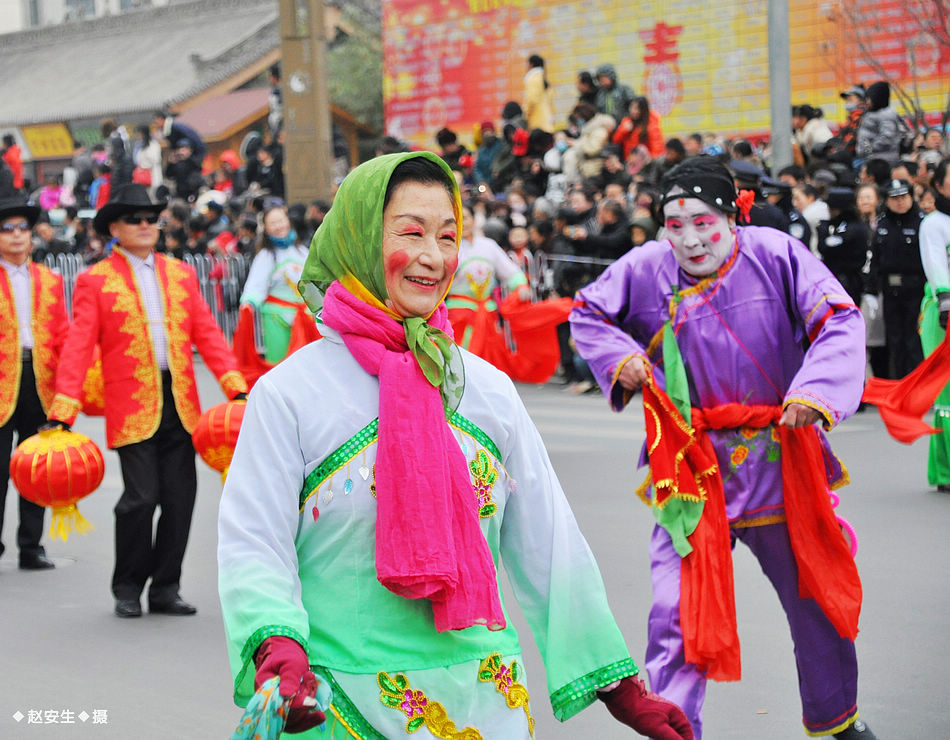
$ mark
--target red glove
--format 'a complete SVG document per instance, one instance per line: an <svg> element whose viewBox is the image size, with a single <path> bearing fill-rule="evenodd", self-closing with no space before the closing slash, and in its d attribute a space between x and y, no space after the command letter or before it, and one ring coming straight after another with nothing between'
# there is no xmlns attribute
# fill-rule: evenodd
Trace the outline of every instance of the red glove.
<svg viewBox="0 0 950 740"><path fill-rule="evenodd" d="M258 650L255 659L256 670L255 681L255 690L259 689L262 684L275 676L279 677L279 691L282 697L291 701L285 724L285 732L292 734L303 732L324 723L326 719L324 712L311 709L315 704L318 681L310 669L308 657L302 646L290 637L276 636L265 639Z"/></svg>
<svg viewBox="0 0 950 740"><path fill-rule="evenodd" d="M629 676L621 680L616 688L607 692L598 692L597 697L606 704L608 710L615 719L629 726L642 735L658 740L693 740L694 736L690 723L679 706L647 690L641 680L635 676Z"/></svg>

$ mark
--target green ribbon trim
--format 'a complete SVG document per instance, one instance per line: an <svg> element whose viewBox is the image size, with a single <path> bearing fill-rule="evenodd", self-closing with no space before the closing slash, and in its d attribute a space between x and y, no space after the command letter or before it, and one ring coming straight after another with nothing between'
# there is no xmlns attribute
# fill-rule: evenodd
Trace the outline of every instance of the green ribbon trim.
<svg viewBox="0 0 950 740"><path fill-rule="evenodd" d="M549 697L555 717L562 722L568 719L596 701L596 691L620 679L638 674L639 670L635 662L630 658L626 658L614 663L595 670L569 683L553 692Z"/></svg>
<svg viewBox="0 0 950 740"><path fill-rule="evenodd" d="M378 439L378 418L376 418L332 452L329 456L308 474L303 484L299 497L299 508L302 513L308 499L325 481L367 447ZM502 461L500 450L490 437L475 424L455 411L449 420L449 424L472 437L493 456L498 462Z"/></svg>
<svg viewBox="0 0 950 740"><path fill-rule="evenodd" d="M345 693L328 669L322 666L314 666L313 671L320 678L325 678L332 691L331 711L338 715L347 728L361 740L388 740L385 736L380 733L364 718L355 705Z"/></svg>
<svg viewBox="0 0 950 740"><path fill-rule="evenodd" d="M308 640L299 632L292 628L280 625L269 625L258 629L246 640L241 652L242 667L234 680L234 701L239 706L246 706L251 694L243 697L238 695L239 689L244 683L248 670L254 671L254 656L263 641L270 637L277 636L289 637L299 643L307 653L309 658Z"/></svg>

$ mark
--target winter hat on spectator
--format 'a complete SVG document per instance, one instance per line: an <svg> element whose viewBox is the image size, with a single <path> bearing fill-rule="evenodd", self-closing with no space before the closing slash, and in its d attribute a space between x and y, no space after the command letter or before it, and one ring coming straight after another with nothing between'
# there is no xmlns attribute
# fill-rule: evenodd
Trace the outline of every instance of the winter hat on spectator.
<svg viewBox="0 0 950 740"><path fill-rule="evenodd" d="M888 82L882 80L871 84L867 89L867 97L869 110L873 111L885 108L889 105L890 91L890 86Z"/></svg>
<svg viewBox="0 0 950 740"><path fill-rule="evenodd" d="M168 205L164 201L156 203L152 202L147 189L140 184L130 183L116 188L109 202L98 210L93 220L93 226L98 233L104 236L110 235L109 226L122 215L139 212L159 214Z"/></svg>
<svg viewBox="0 0 950 740"><path fill-rule="evenodd" d="M515 130L512 136L512 153L516 156L520 157L526 155L528 151L529 133L524 129L519 128Z"/></svg>
<svg viewBox="0 0 950 740"><path fill-rule="evenodd" d="M24 198L11 198L0 201L0 221L4 220L11 217L20 216L26 218L31 228L36 225L41 213L41 207L31 204Z"/></svg>
<svg viewBox="0 0 950 740"><path fill-rule="evenodd" d="M221 165L228 164L232 169L237 170L241 165L240 159L236 153L233 150L229 149L222 152L219 156L219 162Z"/></svg>
<svg viewBox="0 0 950 740"><path fill-rule="evenodd" d="M480 127L481 131L483 132L487 131L496 132L496 128L492 120L486 120L481 122Z"/></svg>
<svg viewBox="0 0 950 740"><path fill-rule="evenodd" d="M867 92L863 85L855 84L840 93L840 97L844 99L851 95L855 95L861 97L862 99L866 97Z"/></svg>

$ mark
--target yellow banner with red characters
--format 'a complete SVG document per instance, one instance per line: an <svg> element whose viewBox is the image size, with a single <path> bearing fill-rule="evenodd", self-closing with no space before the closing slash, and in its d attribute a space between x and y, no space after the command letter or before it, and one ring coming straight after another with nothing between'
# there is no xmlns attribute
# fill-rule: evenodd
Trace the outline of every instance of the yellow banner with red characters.
<svg viewBox="0 0 950 740"><path fill-rule="evenodd" d="M480 120L498 121L507 100L522 102L528 55L542 55L554 94L557 125L562 127L577 98L576 74L607 62L614 64L620 82L649 99L651 108L661 114L664 136L684 136L694 132L754 135L767 133L770 127L766 0L710 0L705 3L669 0L559 2L548 0L383 0L384 98L387 133L434 149L434 135L443 125L455 129L465 140ZM912 0L789 0L792 102L820 107L831 124L843 122L846 116L839 93L856 82L895 81L917 97L917 105L930 114L942 111L947 100L950 42L926 14L934 3ZM901 98L894 92L891 103L902 113Z"/></svg>

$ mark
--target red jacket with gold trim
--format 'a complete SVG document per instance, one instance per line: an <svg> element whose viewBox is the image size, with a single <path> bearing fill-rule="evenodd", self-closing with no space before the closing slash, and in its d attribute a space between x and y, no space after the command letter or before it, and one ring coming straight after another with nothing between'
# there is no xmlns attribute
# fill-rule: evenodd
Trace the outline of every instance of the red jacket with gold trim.
<svg viewBox="0 0 950 740"><path fill-rule="evenodd" d="M112 255L78 276L73 297L73 320L62 351L70 360L62 365L56 377L56 392L49 418L71 424L79 411L83 383L97 343L101 351L107 442L110 449L150 439L160 426L163 399L160 370L155 358L149 326L142 298L128 258L118 248ZM184 428L191 434L201 414L194 371L192 348L196 347L229 399L248 390L236 360L202 296L194 270L178 260L155 253L155 272L163 300L168 362L176 408Z"/></svg>
<svg viewBox="0 0 950 740"><path fill-rule="evenodd" d="M32 294L31 328L34 342L32 353L37 392L44 411L48 413L53 400L56 370L68 326L62 278L43 266L30 262ZM15 409L19 395L22 363L18 320L12 286L7 271L0 267L0 425L7 424Z"/></svg>

